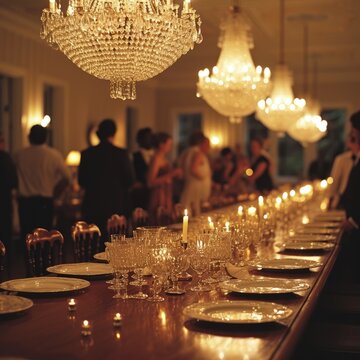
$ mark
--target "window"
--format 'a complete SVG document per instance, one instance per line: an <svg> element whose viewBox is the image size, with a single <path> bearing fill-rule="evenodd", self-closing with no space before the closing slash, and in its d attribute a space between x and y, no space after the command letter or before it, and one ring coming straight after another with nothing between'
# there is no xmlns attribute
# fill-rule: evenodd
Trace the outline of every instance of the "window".
<svg viewBox="0 0 360 360"><path fill-rule="evenodd" d="M304 150L302 145L287 135L286 135L278 139L278 176L288 176L301 177L303 172L304 162Z"/></svg>
<svg viewBox="0 0 360 360"><path fill-rule="evenodd" d="M187 113L185 114L179 114L177 118L178 126L178 138L177 155L179 155L182 151L188 147L188 140L190 135L195 131L202 129L202 113Z"/></svg>

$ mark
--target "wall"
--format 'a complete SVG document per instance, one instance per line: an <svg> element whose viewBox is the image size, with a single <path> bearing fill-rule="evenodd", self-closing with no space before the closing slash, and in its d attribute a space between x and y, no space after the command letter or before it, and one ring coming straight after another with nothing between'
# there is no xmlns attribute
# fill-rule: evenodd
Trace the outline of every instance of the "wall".
<svg viewBox="0 0 360 360"><path fill-rule="evenodd" d="M97 79L80 70L61 53L53 50L43 41L39 38L40 20L38 25L0 7L0 72L22 80L21 96L23 96L22 115L18 120L21 125L19 131L19 147L27 144L26 136L29 128L44 116L43 112L42 88L45 83L51 84L62 91L60 96L62 111L58 111L59 115L58 123L54 124L55 144L65 155L70 149L81 150L87 146L86 134L89 125L106 117L111 117L117 121L118 127L117 144L124 146L125 142L125 112L127 105L137 108L139 117L138 122L139 126L153 126L155 119L155 91L151 82L139 84L137 91L138 95L136 101L112 100L109 95L109 85L107 81Z"/></svg>

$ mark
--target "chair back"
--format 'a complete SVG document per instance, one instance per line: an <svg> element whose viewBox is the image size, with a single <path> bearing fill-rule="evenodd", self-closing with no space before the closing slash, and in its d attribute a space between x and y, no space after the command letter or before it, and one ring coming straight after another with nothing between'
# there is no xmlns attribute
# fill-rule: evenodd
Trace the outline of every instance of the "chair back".
<svg viewBox="0 0 360 360"><path fill-rule="evenodd" d="M113 234L119 234L126 235L127 229L127 221L125 216L121 216L117 214L113 214L107 221L107 231L109 236Z"/></svg>
<svg viewBox="0 0 360 360"><path fill-rule="evenodd" d="M6 250L5 246L1 240L0 243L0 281L2 281L3 277L2 275L4 270L5 258L6 254Z"/></svg>
<svg viewBox="0 0 360 360"><path fill-rule="evenodd" d="M148 226L149 224L149 215L147 211L141 208L135 208L135 209L133 212L132 217L133 229L136 229L137 227Z"/></svg>
<svg viewBox="0 0 360 360"><path fill-rule="evenodd" d="M29 274L33 276L40 276L45 274L47 267L62 263L62 250L64 242L63 234L56 230L49 231L43 228L37 228L31 233L27 234L26 239L26 244L28 259Z"/></svg>
<svg viewBox="0 0 360 360"><path fill-rule="evenodd" d="M74 250L74 262L93 261L93 254L100 252L100 245L101 233L99 228L94 224L89 224L83 221L79 221L72 227L71 234L73 240Z"/></svg>

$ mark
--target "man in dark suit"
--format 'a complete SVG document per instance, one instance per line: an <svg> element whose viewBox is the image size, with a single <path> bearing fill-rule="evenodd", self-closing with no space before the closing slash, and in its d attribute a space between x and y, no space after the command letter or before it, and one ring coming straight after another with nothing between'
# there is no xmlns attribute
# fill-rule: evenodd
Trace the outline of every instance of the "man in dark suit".
<svg viewBox="0 0 360 360"><path fill-rule="evenodd" d="M346 267L348 271L348 277L356 282L360 282L360 264L359 260L360 248L360 110L350 117L351 125L350 140L353 144L355 149L354 151L353 164L348 180L347 186L343 195L342 200L346 214L346 219L343 223L343 228L345 232L343 242L342 256Z"/></svg>
<svg viewBox="0 0 360 360"><path fill-rule="evenodd" d="M154 153L153 146L153 134L151 128L141 128L137 133L136 140L139 146L139 150L133 154L133 165L135 172L136 181L137 181L133 191L133 203L135 207L139 207L147 209L148 205L149 197L149 190L147 184L147 174L150 163Z"/></svg>
<svg viewBox="0 0 360 360"><path fill-rule="evenodd" d="M129 189L133 183L133 175L130 160L126 150L118 147L113 144L116 131L116 125L114 121L110 119L105 119L100 124L96 133L101 143L96 146L92 146L82 152L78 175L79 184L85 191L82 207L83 216L85 221L98 225L102 233L104 241L107 235L106 230L107 219L113 214L128 215L131 208L128 195Z"/></svg>

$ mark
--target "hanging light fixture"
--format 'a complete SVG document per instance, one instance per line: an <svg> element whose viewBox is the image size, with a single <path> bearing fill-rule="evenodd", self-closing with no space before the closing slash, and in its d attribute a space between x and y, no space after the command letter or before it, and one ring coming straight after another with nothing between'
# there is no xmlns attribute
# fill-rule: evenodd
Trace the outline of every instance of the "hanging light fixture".
<svg viewBox="0 0 360 360"><path fill-rule="evenodd" d="M304 146L309 143L316 142L326 135L327 127L327 122L320 117L320 105L318 101L314 100L310 95L308 87L308 40L309 36L308 23L305 21L304 26L304 75L303 85L304 83L304 94L307 100L307 104L304 116L298 119L286 132L294 139L298 141ZM316 75L314 70L314 92L316 92L315 87Z"/></svg>
<svg viewBox="0 0 360 360"><path fill-rule="evenodd" d="M219 113L230 118L230 122L239 123L242 116L248 115L256 110L256 103L270 93L270 71L268 67L262 70L261 66L255 66L250 53L250 48L253 48L253 42L250 33L250 27L240 9L239 5L235 1L227 17L222 23L220 27L221 34L218 44L221 50L217 65L213 67L211 75L208 68L199 71L199 79L197 85L197 97L203 97L208 104Z"/></svg>
<svg viewBox="0 0 360 360"><path fill-rule="evenodd" d="M199 43L203 40L200 29L201 21L195 10L191 6L190 0L184 0L182 9L171 0L70 0L66 13L62 13L60 1L54 0L49 0L49 9L44 9L41 18L42 23L41 38L47 41L50 46L61 51L73 62L84 71L96 77L110 81L110 98L131 99L136 99L136 82L150 79L168 68L182 55L193 49L194 43Z"/></svg>
<svg viewBox="0 0 360 360"><path fill-rule="evenodd" d="M280 49L279 64L274 71L273 84L273 88L271 96L258 102L256 117L267 127L271 130L276 131L282 134L301 117L304 113L306 102L304 99L294 98L292 87L292 77L285 63L284 41L285 27L284 0L280 0L280 42L279 51Z"/></svg>

